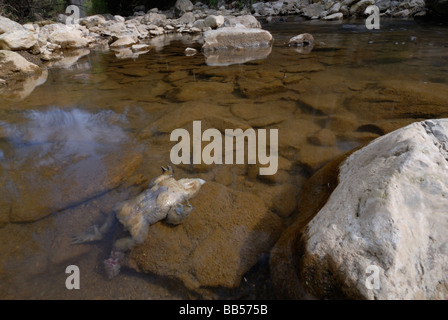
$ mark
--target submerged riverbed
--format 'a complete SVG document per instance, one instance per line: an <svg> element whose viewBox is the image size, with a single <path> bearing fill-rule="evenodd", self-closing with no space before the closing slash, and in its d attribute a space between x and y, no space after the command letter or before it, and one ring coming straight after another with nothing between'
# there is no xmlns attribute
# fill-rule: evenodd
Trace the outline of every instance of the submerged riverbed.
<svg viewBox="0 0 448 320"><path fill-rule="evenodd" d="M175 166L175 178L198 177L236 191L247 203L254 194L287 227L296 212L302 186L311 175L331 160L386 133L416 121L448 116L448 31L446 27L419 24L411 20L381 20L381 30L367 30L363 21L325 22L288 22L264 23L263 28L271 32L275 40L270 51L247 62L234 64L226 57L226 66L216 65L224 58L206 59L200 52L193 56L184 56L185 47L201 48L200 37L158 38L151 40L152 50L136 59L118 60L112 52L91 52L67 68L50 67L46 81L32 90L17 92L3 91L0 101L0 298L20 299L176 299L201 297L200 293L188 289L179 278L162 273L140 273L126 267L113 281L105 277L102 262L108 255L113 242L114 232L105 240L90 244L70 245L71 236L82 232L93 224L102 222L115 203L131 198L147 187L150 180L160 174L160 167L169 164L171 147L170 134L176 128L184 128L191 132L193 120L201 120L202 129L215 128L223 132L228 128L278 129L279 165L277 174L270 176L259 176L259 165L200 164ZM269 250L259 255L259 261L243 278L239 287L228 290L212 288L214 294L206 297L265 299L273 299L267 262ZM284 45L291 37L304 32L312 34L317 42L310 53L301 53ZM67 290L65 268L73 264L79 266L81 274L81 290ZM202 197L211 202L226 199L211 193ZM230 196L227 203L215 203L216 207L233 208Z"/></svg>

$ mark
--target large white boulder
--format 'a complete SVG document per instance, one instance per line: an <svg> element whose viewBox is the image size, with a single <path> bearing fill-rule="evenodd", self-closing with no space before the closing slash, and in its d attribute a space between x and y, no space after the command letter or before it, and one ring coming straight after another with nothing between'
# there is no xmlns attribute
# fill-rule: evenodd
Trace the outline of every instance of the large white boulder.
<svg viewBox="0 0 448 320"><path fill-rule="evenodd" d="M177 0L174 7L177 14L180 16L186 12L192 11L194 6L193 5L191 1L187 0Z"/></svg>
<svg viewBox="0 0 448 320"><path fill-rule="evenodd" d="M38 42L41 47L45 46L49 42L58 45L63 49L74 49L87 47L92 40L91 38L85 36L83 29L85 27L79 26L76 28L72 28L67 26L64 24L57 23L59 24L53 24L47 25L41 28L38 35Z"/></svg>
<svg viewBox="0 0 448 320"><path fill-rule="evenodd" d="M83 33L80 29L67 27L66 25L60 24L48 25L48 30L43 27L39 34L39 42L45 38L48 42L59 45L63 49L70 49L83 48L87 46L90 42L88 38L83 36Z"/></svg>
<svg viewBox="0 0 448 320"><path fill-rule="evenodd" d="M270 262L277 281L282 278L280 271L292 277L283 281L283 286L289 286L290 292L296 290L288 284L293 282L294 274L298 276L296 287L318 298L393 299L448 299L448 118L415 123L379 138L347 158L339 167L339 182L324 206L302 231L296 233L291 241L282 239L273 251L275 258ZM291 257L295 270L291 274L278 257ZM291 231L286 233L291 238Z"/></svg>

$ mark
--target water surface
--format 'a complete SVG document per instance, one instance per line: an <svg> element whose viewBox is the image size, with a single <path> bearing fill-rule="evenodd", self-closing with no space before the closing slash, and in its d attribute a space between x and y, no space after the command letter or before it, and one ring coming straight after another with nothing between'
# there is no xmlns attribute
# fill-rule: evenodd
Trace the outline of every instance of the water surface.
<svg viewBox="0 0 448 320"><path fill-rule="evenodd" d="M183 54L187 46L200 50L201 44L196 38L154 39L152 50L136 59L118 60L113 52L92 52L65 66L50 68L44 76L12 92L3 89L0 104L0 297L22 299L158 299L197 298L197 294L188 291L181 283L152 274L144 275L127 268L113 281L107 280L101 267L101 261L108 256L113 237L91 245L71 246L69 237L104 219L116 202L136 196L169 160L169 153L174 144L169 138L171 131L179 127L192 131L192 120L202 120L202 129L216 128L222 131L227 128L279 129L279 171L274 176L259 176L257 165L180 165L175 168L177 177L198 177L225 185L233 189L258 195L270 209L284 219L286 225L297 209L297 200L304 182L318 169L336 157L381 135L413 122L429 118L440 118L448 116L448 30L443 27L418 24L410 20L382 20L380 30L368 31L362 21L334 22L280 22L264 25L273 35L275 42L270 50L241 63L220 66L200 53L188 57ZM263 256L233 296L243 298L275 298L270 288L267 257ZM291 37L304 32L312 33L317 43L310 53L302 54L284 45ZM81 290L67 290L65 268L71 264L77 264L82 271ZM229 293L218 293L227 298Z"/></svg>

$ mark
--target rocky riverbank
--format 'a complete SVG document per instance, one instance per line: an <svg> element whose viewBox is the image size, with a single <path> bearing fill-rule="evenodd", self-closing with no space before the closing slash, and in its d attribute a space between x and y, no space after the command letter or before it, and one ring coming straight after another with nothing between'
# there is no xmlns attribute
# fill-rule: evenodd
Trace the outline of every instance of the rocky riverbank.
<svg viewBox="0 0 448 320"><path fill-rule="evenodd" d="M447 271L448 251L446 199L448 166L448 119L417 122L376 139L364 148L355 152L343 161L339 159L323 169L326 173L318 173L310 181L311 189L327 184L334 191L318 192L322 196L313 203L302 200L299 204L301 212L295 222L283 234L271 253L271 269L278 294L284 298L355 299L444 299L448 298Z"/></svg>
<svg viewBox="0 0 448 320"><path fill-rule="evenodd" d="M338 1L326 0L309 4L307 1L292 0L269 2L259 2L252 4L250 8L237 8L233 5L223 5L215 10L200 2L193 4L188 0L179 0L173 8L163 12L155 8L146 11L136 11L133 16L125 17L107 14L88 16L73 24L67 23L68 15L60 14L57 23L50 21L41 21L22 25L0 15L0 49L14 51L31 53L46 66L58 65L69 65L76 61L76 56L89 54L85 50L74 52L69 50L79 49L96 50L113 50L118 58L136 58L152 49L146 42L149 39L170 34L195 34L200 38L203 33L213 29L229 27L261 28L260 24L256 17L272 21L276 16L295 15L307 19L340 20L350 17L365 17L364 11L367 6L374 4L378 6L382 15L397 17L409 17L426 15L425 2L421 0L415 0L402 2L383 0L350 0ZM3 70L4 61L0 61L0 78L3 84L10 78L21 72L19 68L12 74ZM145 8L135 8L140 10Z"/></svg>

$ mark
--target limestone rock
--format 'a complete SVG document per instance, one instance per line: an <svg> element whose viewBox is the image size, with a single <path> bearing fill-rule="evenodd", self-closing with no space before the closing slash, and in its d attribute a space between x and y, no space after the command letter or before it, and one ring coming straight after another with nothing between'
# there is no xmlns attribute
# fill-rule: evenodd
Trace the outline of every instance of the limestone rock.
<svg viewBox="0 0 448 320"><path fill-rule="evenodd" d="M154 273L163 276L180 280L190 289L197 290L201 288L237 288L241 282L243 275L255 264L262 254L268 252L270 248L278 236L281 228L281 219L266 208L262 200L256 196L249 193L239 192L213 182L206 182L197 196L191 202L195 209L185 222L173 228L162 223L150 226L149 235L144 243L134 248L130 254L130 265L140 271Z"/></svg>
<svg viewBox="0 0 448 320"><path fill-rule="evenodd" d="M28 61L19 54L11 51L5 50L0 50L0 77L4 78L5 77L9 77L17 75L28 75L32 74L41 70L38 66Z"/></svg>
<svg viewBox="0 0 448 320"><path fill-rule="evenodd" d="M84 18L80 22L80 24L87 27L89 29L106 23L106 19L101 15L95 15ZM123 21L124 23L124 19L123 17Z"/></svg>
<svg viewBox="0 0 448 320"><path fill-rule="evenodd" d="M425 110L427 105L431 105L432 114L436 114L442 117L447 117L448 113L446 106L446 97L444 94L448 89L448 85L444 83L423 83L413 80L384 80L379 82L377 89L369 89L363 90L362 98L355 95L350 99L350 103L347 104L347 110L355 114L361 119L365 118L382 120L386 117L390 119L401 118L406 118L411 114L415 117L428 118L428 114ZM382 99L378 101L380 94Z"/></svg>
<svg viewBox="0 0 448 320"><path fill-rule="evenodd" d="M426 3L427 7L431 9L436 16L443 17L447 17L448 15L448 0L427 0Z"/></svg>
<svg viewBox="0 0 448 320"><path fill-rule="evenodd" d="M319 17L324 9L322 3L313 3L309 5L308 5L303 8L302 7L303 16L304 16L310 19Z"/></svg>
<svg viewBox="0 0 448 320"><path fill-rule="evenodd" d="M41 72L40 69L38 71L32 74L26 74L25 78L23 74L19 74L19 76L13 76L4 82L8 84L7 86L2 86L0 81L0 95L3 99L11 101L22 101L32 93L36 87L41 85L45 83L48 77L48 70L44 68Z"/></svg>
<svg viewBox="0 0 448 320"><path fill-rule="evenodd" d="M197 50L193 48L186 48L184 52L186 56L194 56L197 52Z"/></svg>
<svg viewBox="0 0 448 320"><path fill-rule="evenodd" d="M176 20L177 23L182 24L193 24L195 21L195 17L193 13L192 12L188 12L184 14L181 17Z"/></svg>
<svg viewBox="0 0 448 320"><path fill-rule="evenodd" d="M351 15L355 15L364 16L364 12L366 8L370 5L374 5L375 4L375 0L362 0L358 2L357 2L350 7L350 13Z"/></svg>
<svg viewBox="0 0 448 320"><path fill-rule="evenodd" d="M247 28L261 28L261 24L260 23L254 16L250 15L240 15L242 16L230 17L226 17L226 18L223 25L225 27L235 27L239 25L241 25Z"/></svg>
<svg viewBox="0 0 448 320"><path fill-rule="evenodd" d="M5 50L27 50L34 46L37 42L35 34L27 29L23 28L23 30L19 30L6 33L0 35L0 49Z"/></svg>
<svg viewBox="0 0 448 320"><path fill-rule="evenodd" d="M223 16L219 15L220 16L210 15L204 19L204 23L205 27L209 27L213 29L221 27L223 25L225 20Z"/></svg>
<svg viewBox="0 0 448 320"><path fill-rule="evenodd" d="M23 30L23 28L20 24L5 17L1 16L0 17L0 34L7 33L15 31L19 31Z"/></svg>
<svg viewBox="0 0 448 320"><path fill-rule="evenodd" d="M273 39L271 34L267 31L255 28L233 27L224 27L216 30L211 30L204 33L204 44L202 48L204 52L234 49L238 49L252 47L269 47Z"/></svg>
<svg viewBox="0 0 448 320"><path fill-rule="evenodd" d="M61 25L48 35L48 41L52 43L60 45L62 49L73 49L86 47L89 43L88 39L84 37L81 31L77 29L71 29L63 25ZM40 33L39 36L40 38Z"/></svg>
<svg viewBox="0 0 448 320"><path fill-rule="evenodd" d="M157 13L151 12L150 13L146 15L141 19L141 23L151 25L151 24L154 25L161 27L160 26L164 25L167 19L165 15Z"/></svg>
<svg viewBox="0 0 448 320"><path fill-rule="evenodd" d="M336 2L330 7L329 12L330 15L340 12L339 11L341 7L341 3L340 2Z"/></svg>
<svg viewBox="0 0 448 320"><path fill-rule="evenodd" d="M291 299L310 295L323 299L341 298L358 299L444 299L448 296L448 224L447 216L448 198L448 119L417 122L378 138L365 147L355 152L339 165L338 184L325 204L305 228L297 229L297 225L288 229L276 247L271 265L278 288L283 285L289 289L284 291ZM370 276L377 269L376 283ZM287 267L282 259L290 260ZM290 265L295 272L291 273Z"/></svg>
<svg viewBox="0 0 448 320"><path fill-rule="evenodd" d="M311 34L307 33L302 33L304 34L300 34L291 38L288 43L288 46L312 46L314 42L314 38Z"/></svg>
<svg viewBox="0 0 448 320"><path fill-rule="evenodd" d="M110 21L100 27L102 28L98 30L100 35L101 34L106 36L110 36L115 40L127 36L132 36L130 37L138 36L137 32L136 34L136 29L129 29L125 23L121 22L116 22Z"/></svg>

